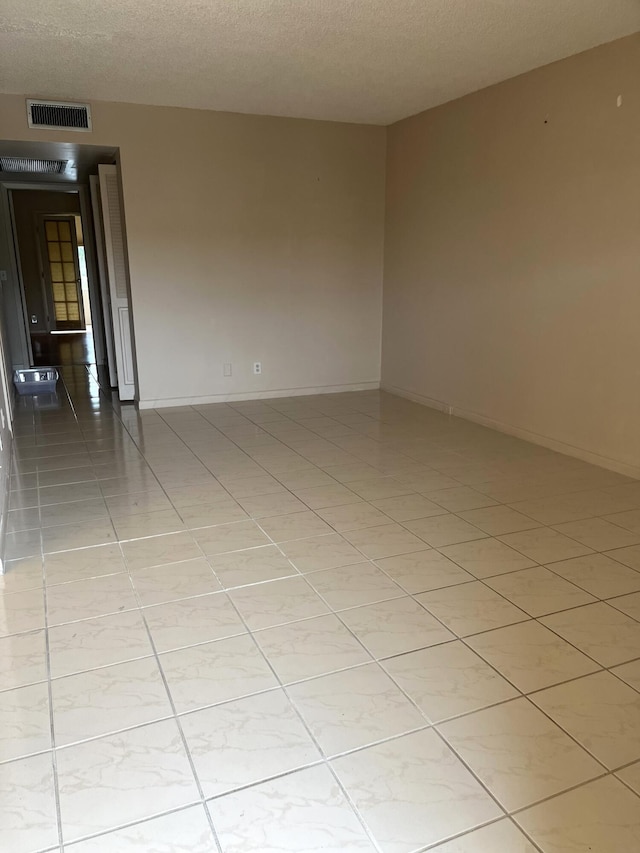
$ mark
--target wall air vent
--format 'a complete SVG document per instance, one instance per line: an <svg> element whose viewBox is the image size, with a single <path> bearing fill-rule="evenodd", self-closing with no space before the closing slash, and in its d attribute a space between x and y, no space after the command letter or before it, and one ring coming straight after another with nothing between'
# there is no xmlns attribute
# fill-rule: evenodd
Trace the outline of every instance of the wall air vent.
<svg viewBox="0 0 640 853"><path fill-rule="evenodd" d="M69 161L65 160L43 159L37 159L18 157L10 157L0 156L0 172L13 173L46 174L64 174Z"/></svg>
<svg viewBox="0 0 640 853"><path fill-rule="evenodd" d="M28 99L27 104L28 127L39 129L62 129L87 132L92 130L90 105L62 102L44 101Z"/></svg>

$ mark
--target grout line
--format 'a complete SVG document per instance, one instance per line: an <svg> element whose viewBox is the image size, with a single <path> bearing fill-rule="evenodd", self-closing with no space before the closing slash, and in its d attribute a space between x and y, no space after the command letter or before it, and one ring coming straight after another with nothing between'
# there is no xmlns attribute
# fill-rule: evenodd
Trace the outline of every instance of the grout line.
<svg viewBox="0 0 640 853"><path fill-rule="evenodd" d="M63 850L62 816L57 763L57 757L55 733L53 697L52 685L48 617L48 605L46 584L44 582L44 559L42 555L44 613L45 623L44 633L45 645L46 676L51 744L51 756L53 771L53 782L55 805L57 820L58 839L60 850Z"/></svg>
<svg viewBox="0 0 640 853"><path fill-rule="evenodd" d="M218 851L222 853L222 848L215 828L209 812L205 805L206 799L198 776L193 758L187 742L165 674L160 662L160 657L150 628L133 581L129 572L129 575L138 605L139 612L143 621L154 659L162 680L174 720L178 729L183 749L187 758L203 809ZM124 552L122 555L124 560Z"/></svg>

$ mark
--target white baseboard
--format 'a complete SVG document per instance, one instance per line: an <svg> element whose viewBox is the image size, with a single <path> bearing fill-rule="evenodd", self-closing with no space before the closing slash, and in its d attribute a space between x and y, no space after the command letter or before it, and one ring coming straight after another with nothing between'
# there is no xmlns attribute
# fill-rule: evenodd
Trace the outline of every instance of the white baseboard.
<svg viewBox="0 0 640 853"><path fill-rule="evenodd" d="M203 396L156 399L141 399L138 404L140 409L148 409L183 406L194 406L215 403L256 400L275 398L340 393L346 392L376 390L380 388L379 380L367 382L326 386L316 386L282 389L271 389L263 391L241 392Z"/></svg>
<svg viewBox="0 0 640 853"><path fill-rule="evenodd" d="M578 446L516 426L493 419L485 415L468 410L452 407L447 403L424 396L408 390L384 383L380 383L381 390L413 401L420 404L496 430L581 460L633 478L640 479L640 466L623 460L613 459Z"/></svg>

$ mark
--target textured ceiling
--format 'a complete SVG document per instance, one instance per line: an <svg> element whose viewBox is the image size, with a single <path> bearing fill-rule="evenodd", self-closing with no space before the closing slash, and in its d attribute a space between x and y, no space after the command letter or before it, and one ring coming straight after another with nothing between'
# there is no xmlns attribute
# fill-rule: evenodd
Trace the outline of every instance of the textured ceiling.
<svg viewBox="0 0 640 853"><path fill-rule="evenodd" d="M385 124L542 65L640 30L640 0L108 0L3 0L0 27L0 89L5 92L73 100L96 99Z"/></svg>

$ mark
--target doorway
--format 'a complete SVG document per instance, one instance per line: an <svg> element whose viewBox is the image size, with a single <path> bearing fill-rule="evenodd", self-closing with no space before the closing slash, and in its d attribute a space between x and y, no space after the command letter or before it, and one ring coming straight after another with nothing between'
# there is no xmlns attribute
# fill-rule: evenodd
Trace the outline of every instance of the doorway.
<svg viewBox="0 0 640 853"><path fill-rule="evenodd" d="M94 332L100 334L101 305L95 303L92 311L84 232L79 191L11 189L10 203L13 214L15 244L28 324L33 366L82 364L89 365L97 362ZM94 328L92 313L97 315L98 325Z"/></svg>
<svg viewBox="0 0 640 853"><path fill-rule="evenodd" d="M41 271L50 326L50 333L31 333L31 340L34 366L57 365L96 365L96 357L84 234L81 215L41 215L38 223L41 253Z"/></svg>
<svg viewBox="0 0 640 853"><path fill-rule="evenodd" d="M120 402L137 400L137 369L130 297L129 268L118 150L74 143L14 142L0 140L0 300L6 323L12 367L77 366L97 379L103 389L116 389Z"/></svg>

